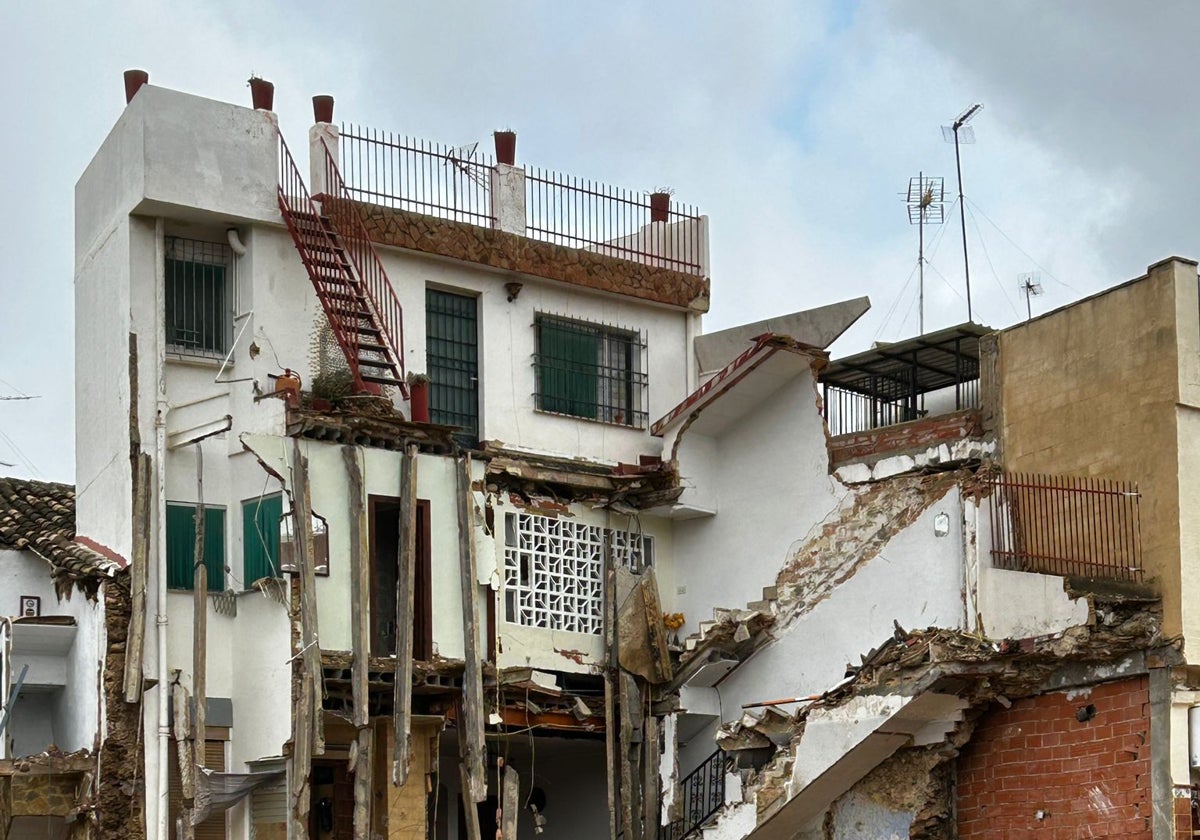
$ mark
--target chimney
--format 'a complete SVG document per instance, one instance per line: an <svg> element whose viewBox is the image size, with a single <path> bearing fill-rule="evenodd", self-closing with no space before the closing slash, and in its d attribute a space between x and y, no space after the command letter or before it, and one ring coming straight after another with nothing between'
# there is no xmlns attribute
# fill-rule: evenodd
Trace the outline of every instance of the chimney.
<svg viewBox="0 0 1200 840"><path fill-rule="evenodd" d="M506 164L511 166L515 165L516 133L510 130L494 131L495 150L497 163Z"/></svg>
<svg viewBox="0 0 1200 840"><path fill-rule="evenodd" d="M314 120L317 123L333 123L334 102L334 98L329 95L316 95L312 97Z"/></svg>
<svg viewBox="0 0 1200 840"><path fill-rule="evenodd" d="M149 82L149 75L147 71L136 69L131 69L124 72L124 81L126 104L130 103L140 88Z"/></svg>

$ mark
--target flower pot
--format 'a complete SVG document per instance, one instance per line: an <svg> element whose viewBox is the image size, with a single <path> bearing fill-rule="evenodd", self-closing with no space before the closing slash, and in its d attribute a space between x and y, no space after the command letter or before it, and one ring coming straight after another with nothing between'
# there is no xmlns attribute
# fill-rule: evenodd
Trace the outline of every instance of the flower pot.
<svg viewBox="0 0 1200 840"><path fill-rule="evenodd" d="M496 157L498 163L510 165L515 165L516 133L512 131L498 131L494 133L494 138Z"/></svg>
<svg viewBox="0 0 1200 840"><path fill-rule="evenodd" d="M334 97L327 95L316 95L312 97L314 117L315 123L333 123Z"/></svg>
<svg viewBox="0 0 1200 840"><path fill-rule="evenodd" d="M410 410L412 422L430 423L429 400L429 382L425 380L416 380L409 383Z"/></svg>
<svg viewBox="0 0 1200 840"><path fill-rule="evenodd" d="M657 192L650 195L651 222L668 222L670 200L671 196L669 192Z"/></svg>
<svg viewBox="0 0 1200 840"><path fill-rule="evenodd" d="M330 400L323 398L313 397L310 402L310 406L313 410L325 412L333 410L333 404Z"/></svg>
<svg viewBox="0 0 1200 840"><path fill-rule="evenodd" d="M249 83L251 90L253 107L257 110L265 110L269 111L273 110L273 101L274 87L272 83L263 79L257 78L250 78Z"/></svg>
<svg viewBox="0 0 1200 840"><path fill-rule="evenodd" d="M131 102L133 98L141 87L149 82L149 75L147 71L135 69L124 71L124 80L126 103Z"/></svg>

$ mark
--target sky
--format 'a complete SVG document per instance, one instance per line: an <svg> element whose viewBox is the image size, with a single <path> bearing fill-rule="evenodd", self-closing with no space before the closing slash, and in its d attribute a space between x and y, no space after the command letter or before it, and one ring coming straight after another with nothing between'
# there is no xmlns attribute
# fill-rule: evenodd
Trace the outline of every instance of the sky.
<svg viewBox="0 0 1200 840"><path fill-rule="evenodd" d="M518 161L641 191L665 186L711 219L712 304L706 332L867 294L874 305L831 349L835 358L917 333L917 236L904 203L909 179L921 172L946 179L946 224L926 228L925 324L928 331L968 320L954 154L940 130L974 102L985 105L971 123L977 142L961 147L974 321L1001 328L1026 317L1018 277L1036 271L1044 292L1031 301L1036 315L1139 275L1166 256L1200 257L1200 107L1193 50L1200 27L1200 5L1187 2L884 0L566 3L550 0L313 3L306 0L39 3L9 0L0 12L6 43L0 62L10 116L0 142L5 197L0 217L0 474L73 482L74 417L73 351L73 279L73 186L124 106L122 70L149 70L151 83L248 106L251 73L273 80L282 127L293 148L303 148L314 93L335 95L338 119L454 145L489 141L492 130L510 128L518 132Z"/></svg>

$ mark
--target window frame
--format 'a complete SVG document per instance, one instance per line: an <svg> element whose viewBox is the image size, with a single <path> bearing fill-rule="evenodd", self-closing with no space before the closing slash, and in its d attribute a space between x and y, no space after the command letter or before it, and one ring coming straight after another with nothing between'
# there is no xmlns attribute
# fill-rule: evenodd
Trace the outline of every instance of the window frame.
<svg viewBox="0 0 1200 840"><path fill-rule="evenodd" d="M638 330L565 317L551 313L537 312L534 319L534 408L536 412L569 417L640 430L648 428L648 397L647 346L643 334ZM548 335L559 334L559 348L547 349ZM580 352L587 356L591 347L595 348L594 361L579 358Z"/></svg>
<svg viewBox="0 0 1200 840"><path fill-rule="evenodd" d="M236 284L236 263L232 249L227 243L195 239L167 234L164 238L163 275L163 312L167 352L173 356L222 360L231 348ZM193 283L192 298L196 297L194 286L209 285L201 294L206 296L218 288L220 294L212 293L213 300L203 300L200 305L204 315L181 312L179 297L181 288L185 289ZM198 334L200 338L184 341L179 335L180 330ZM221 270L220 278L204 277L204 268ZM192 322L185 327L179 326L184 321ZM180 274L173 269L179 267Z"/></svg>
<svg viewBox="0 0 1200 840"><path fill-rule="evenodd" d="M242 528L243 586L248 589L258 580L266 578L282 579L284 574L281 557L280 519L283 515L283 492L274 492L242 500ZM265 561L262 575L257 568L251 571L252 549L256 550L260 547ZM252 539L256 539L261 546L256 547Z"/></svg>

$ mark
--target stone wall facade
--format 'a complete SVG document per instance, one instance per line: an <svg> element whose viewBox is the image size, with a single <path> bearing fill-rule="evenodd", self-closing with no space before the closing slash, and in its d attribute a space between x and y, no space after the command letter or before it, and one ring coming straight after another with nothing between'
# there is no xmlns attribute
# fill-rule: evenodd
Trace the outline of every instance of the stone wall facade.
<svg viewBox="0 0 1200 840"><path fill-rule="evenodd" d="M357 207L369 236L375 243L457 259L494 268L563 282L598 291L613 293L700 312L708 311L710 283L705 277L595 253L479 226L360 202ZM335 200L326 198L327 205Z"/></svg>
<svg viewBox="0 0 1200 840"><path fill-rule="evenodd" d="M940 445L968 438L980 438L983 434L980 411L975 408L870 430L831 437L829 445L831 469L851 463L871 463L883 457L905 454L915 454Z"/></svg>

